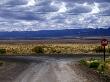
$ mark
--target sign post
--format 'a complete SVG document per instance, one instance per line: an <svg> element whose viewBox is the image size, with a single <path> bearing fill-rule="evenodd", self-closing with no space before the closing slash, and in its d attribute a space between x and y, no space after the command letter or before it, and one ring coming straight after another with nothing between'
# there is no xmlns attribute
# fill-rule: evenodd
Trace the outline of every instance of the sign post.
<svg viewBox="0 0 110 82"><path fill-rule="evenodd" d="M105 48L108 44L108 40L106 39L102 39L101 42L102 47L103 45L104 51L104 63L105 61L105 56L106 48Z"/></svg>

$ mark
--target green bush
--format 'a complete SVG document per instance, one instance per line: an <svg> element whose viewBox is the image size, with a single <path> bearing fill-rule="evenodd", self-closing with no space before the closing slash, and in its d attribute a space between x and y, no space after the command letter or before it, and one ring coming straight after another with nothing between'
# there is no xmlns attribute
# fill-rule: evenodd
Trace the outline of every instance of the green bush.
<svg viewBox="0 0 110 82"><path fill-rule="evenodd" d="M0 49L0 54L5 54L6 53L6 49Z"/></svg>
<svg viewBox="0 0 110 82"><path fill-rule="evenodd" d="M100 64L97 69L98 69L99 73L100 72L104 71L105 67L104 64Z"/></svg>
<svg viewBox="0 0 110 82"><path fill-rule="evenodd" d="M90 65L88 66L91 68L96 68L96 70L99 66L101 64L97 61L91 61Z"/></svg>
<svg viewBox="0 0 110 82"><path fill-rule="evenodd" d="M100 46L99 46L94 49L92 50L95 51L97 53L103 52L104 49Z"/></svg>
<svg viewBox="0 0 110 82"><path fill-rule="evenodd" d="M86 61L82 59L81 61L80 59L80 63L84 65L87 65L87 62Z"/></svg>
<svg viewBox="0 0 110 82"><path fill-rule="evenodd" d="M44 49L43 46L37 46L33 48L32 51L36 53L44 53Z"/></svg>
<svg viewBox="0 0 110 82"><path fill-rule="evenodd" d="M107 64L108 63L110 62L108 58L106 62L104 62L100 59L91 58L90 60L81 60L80 63L89 67L90 68L94 68L96 70L98 71L96 72L103 73L108 69Z"/></svg>
<svg viewBox="0 0 110 82"><path fill-rule="evenodd" d="M97 61L99 59L91 57L89 61Z"/></svg>

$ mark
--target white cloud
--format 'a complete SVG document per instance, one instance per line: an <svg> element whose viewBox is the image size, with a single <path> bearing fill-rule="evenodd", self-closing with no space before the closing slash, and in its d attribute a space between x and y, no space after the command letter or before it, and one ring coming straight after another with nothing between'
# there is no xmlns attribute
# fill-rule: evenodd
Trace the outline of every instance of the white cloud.
<svg viewBox="0 0 110 82"><path fill-rule="evenodd" d="M28 0L28 4L27 2L26 6L35 6L37 2L37 0Z"/></svg>
<svg viewBox="0 0 110 82"><path fill-rule="evenodd" d="M101 28L101 27L105 28L105 26L109 27L110 26L109 22L110 23L110 2L87 2L91 0L86 0L83 2L80 0L79 1L73 0L36 0L0 0L0 31L30 31L45 30L64 29L81 28ZM108 16L103 16L106 15Z"/></svg>
<svg viewBox="0 0 110 82"><path fill-rule="evenodd" d="M67 3L62 2L61 6L59 6L58 14L59 13L63 13L67 11L66 4Z"/></svg>
<svg viewBox="0 0 110 82"><path fill-rule="evenodd" d="M91 6L92 10L89 14L95 14L100 13L99 4L94 2L93 6L92 4Z"/></svg>

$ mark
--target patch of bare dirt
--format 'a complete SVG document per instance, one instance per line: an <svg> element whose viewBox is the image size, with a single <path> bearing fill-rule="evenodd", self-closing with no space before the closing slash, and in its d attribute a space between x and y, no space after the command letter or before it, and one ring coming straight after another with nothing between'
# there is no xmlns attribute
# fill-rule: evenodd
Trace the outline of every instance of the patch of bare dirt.
<svg viewBox="0 0 110 82"><path fill-rule="evenodd" d="M19 63L9 62L5 62L3 66L0 66L0 82L11 82L21 73L27 68L28 68L28 65L30 64L26 63Z"/></svg>
<svg viewBox="0 0 110 82"><path fill-rule="evenodd" d="M86 80L81 82L107 82L99 76L101 75L99 74L95 71L93 69L89 69L89 68L85 66L80 64L81 63L77 63L75 64L76 63L72 63L68 65L75 71L75 72L79 77L84 79Z"/></svg>

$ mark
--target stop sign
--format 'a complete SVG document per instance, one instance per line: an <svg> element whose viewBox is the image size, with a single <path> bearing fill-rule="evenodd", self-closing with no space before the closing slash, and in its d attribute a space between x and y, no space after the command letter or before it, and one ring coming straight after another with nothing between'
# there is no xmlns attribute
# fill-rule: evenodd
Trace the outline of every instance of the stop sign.
<svg viewBox="0 0 110 82"><path fill-rule="evenodd" d="M108 44L108 40L106 39L102 39L101 42L102 47L103 46L107 46Z"/></svg>

